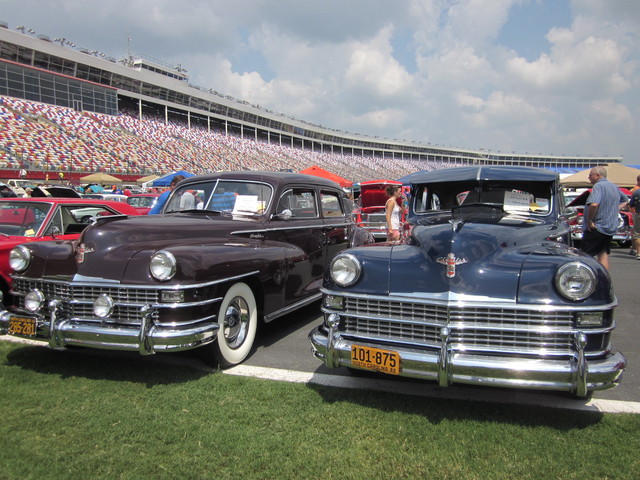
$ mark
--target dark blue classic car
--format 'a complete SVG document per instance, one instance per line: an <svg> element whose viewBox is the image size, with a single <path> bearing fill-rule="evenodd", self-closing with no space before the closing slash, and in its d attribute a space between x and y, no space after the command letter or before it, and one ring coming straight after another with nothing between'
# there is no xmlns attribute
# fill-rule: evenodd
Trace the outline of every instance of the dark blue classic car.
<svg viewBox="0 0 640 480"><path fill-rule="evenodd" d="M375 239L351 221L352 204L337 183L317 177L279 172L223 172L184 179L171 193L161 215L102 217L85 229L78 241L37 242L19 246L11 252L14 303L0 317L0 332L49 342L51 346L80 346L107 349L136 351L143 355L167 351L199 348L207 359L228 367L243 361L251 351L259 320L268 322L318 299L326 267L343 249Z"/></svg>
<svg viewBox="0 0 640 480"><path fill-rule="evenodd" d="M612 350L610 339L614 324L613 311L617 303L607 271L591 257L570 246L570 230L563 211L557 174L542 169L492 166L456 168L417 174L412 177L410 212L411 233L403 244L363 246L339 254L332 262L322 288L324 323L309 334L314 354L329 367L341 366L437 381L441 387L455 383L567 391L582 398L595 390L615 387L626 364L625 356Z"/></svg>

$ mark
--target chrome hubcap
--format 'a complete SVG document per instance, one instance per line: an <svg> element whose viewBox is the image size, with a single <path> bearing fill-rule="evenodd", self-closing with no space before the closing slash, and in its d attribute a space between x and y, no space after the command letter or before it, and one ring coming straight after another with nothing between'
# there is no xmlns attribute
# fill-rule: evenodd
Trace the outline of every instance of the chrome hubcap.
<svg viewBox="0 0 640 480"><path fill-rule="evenodd" d="M241 297L235 297L226 308L223 327L225 339L228 346L233 349L240 347L243 343L247 335L250 317L250 311L247 302Z"/></svg>

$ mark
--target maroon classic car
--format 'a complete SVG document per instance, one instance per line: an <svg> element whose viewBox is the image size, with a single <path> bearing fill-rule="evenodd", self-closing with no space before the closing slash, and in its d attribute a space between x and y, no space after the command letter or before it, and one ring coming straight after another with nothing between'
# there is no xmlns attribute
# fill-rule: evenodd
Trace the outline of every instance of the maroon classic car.
<svg viewBox="0 0 640 480"><path fill-rule="evenodd" d="M334 257L348 247L374 241L369 234L352 223L349 201L338 184L318 177L280 172L223 172L184 179L173 191L160 215L119 218L100 218L83 232L79 240L27 244L16 247L11 254L14 302L0 317L0 332L47 341L53 346L73 345L106 349L138 351L142 355L201 347L205 357L225 367L242 362L251 352L259 319L267 322L319 299L324 272Z"/></svg>

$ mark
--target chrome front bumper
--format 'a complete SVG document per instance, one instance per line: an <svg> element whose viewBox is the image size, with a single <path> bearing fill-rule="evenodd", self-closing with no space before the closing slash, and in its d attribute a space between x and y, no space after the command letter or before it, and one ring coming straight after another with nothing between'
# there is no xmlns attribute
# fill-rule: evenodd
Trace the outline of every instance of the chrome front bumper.
<svg viewBox="0 0 640 480"><path fill-rule="evenodd" d="M392 350L400 355L401 368L400 376L419 378L436 381L443 387L456 383L500 387L566 391L581 397L587 396L588 392L610 388L616 386L626 365L626 360L623 354L615 352L596 360L587 360L584 351L584 343L578 338L576 353L573 359L567 360L552 358L531 358L482 354L452 351L447 345L447 340L443 339L442 349L438 350L426 350L395 346L389 347L358 341L356 345ZM344 338L336 330L318 327L309 334L313 354L331 368L343 366L355 368L351 362L351 346L355 343Z"/></svg>
<svg viewBox="0 0 640 480"><path fill-rule="evenodd" d="M57 317L53 312L50 318L36 317L36 332L35 336L21 335L14 335L18 337L48 342L51 347L61 347L69 345L112 350L138 351L142 356L164 351L174 351L190 349L195 347L213 342L216 338L219 325L213 321L187 327L176 327L158 326L153 324L150 313L145 316L140 326L111 326L107 324L93 323ZM13 334L9 332L11 312L3 311L0 315L0 334Z"/></svg>

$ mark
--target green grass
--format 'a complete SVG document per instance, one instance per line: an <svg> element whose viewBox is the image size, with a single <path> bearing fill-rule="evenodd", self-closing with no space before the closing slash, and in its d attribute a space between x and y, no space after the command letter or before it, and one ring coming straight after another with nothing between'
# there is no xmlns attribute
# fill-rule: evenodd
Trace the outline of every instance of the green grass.
<svg viewBox="0 0 640 480"><path fill-rule="evenodd" d="M613 415L435 399L276 382L211 373L184 365L153 362L134 355L98 355L80 351L59 351L0 342L0 401L2 406L0 424L0 479L176 478L183 479L367 479L392 478L465 479L636 479L640 477L640 416Z"/></svg>

